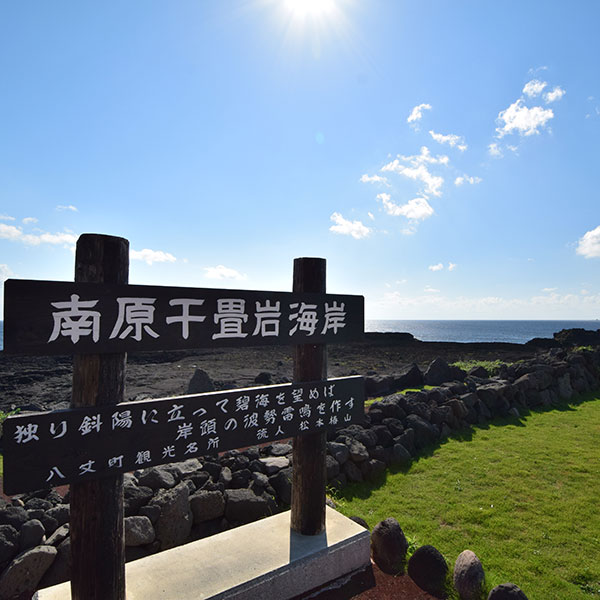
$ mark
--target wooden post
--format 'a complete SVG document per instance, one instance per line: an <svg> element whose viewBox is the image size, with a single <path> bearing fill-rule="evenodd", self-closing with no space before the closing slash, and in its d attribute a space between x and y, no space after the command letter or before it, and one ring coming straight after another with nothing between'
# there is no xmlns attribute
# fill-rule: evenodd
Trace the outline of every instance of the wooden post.
<svg viewBox="0 0 600 600"><path fill-rule="evenodd" d="M291 529L304 535L317 535L325 529L326 445L326 432L318 432L295 437L293 447L293 465L291 515ZM325 344L303 344L294 347L294 382L327 380L327 348ZM294 260L293 292L326 293L326 260L319 258L298 258Z"/></svg>
<svg viewBox="0 0 600 600"><path fill-rule="evenodd" d="M123 475L89 482L72 484L70 490L70 529L72 569L71 574L71 592L73 600L125 600L125 561L123 495ZM126 357L125 353L109 354L85 354L73 355L73 374L72 407L110 405L123 401ZM76 253L75 281L114 284L127 284L129 267L129 243L126 239L104 235L84 234L78 239Z"/></svg>

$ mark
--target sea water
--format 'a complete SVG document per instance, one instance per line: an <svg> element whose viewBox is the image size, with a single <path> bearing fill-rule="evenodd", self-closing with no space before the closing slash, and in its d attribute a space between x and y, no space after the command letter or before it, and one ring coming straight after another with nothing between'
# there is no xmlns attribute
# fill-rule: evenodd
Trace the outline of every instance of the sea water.
<svg viewBox="0 0 600 600"><path fill-rule="evenodd" d="M580 328L591 330L600 330L600 320L366 320L365 331L370 332L408 332L421 341L470 342L497 342L524 343L534 338L552 338L553 334L563 329Z"/></svg>

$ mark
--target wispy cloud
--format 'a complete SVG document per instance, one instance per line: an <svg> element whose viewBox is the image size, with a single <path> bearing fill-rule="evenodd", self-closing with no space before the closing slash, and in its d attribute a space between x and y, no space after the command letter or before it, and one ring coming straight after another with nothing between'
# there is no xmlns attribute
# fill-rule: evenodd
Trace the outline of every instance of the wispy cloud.
<svg viewBox="0 0 600 600"><path fill-rule="evenodd" d="M585 233L582 238L578 241L578 245L575 251L586 258L596 258L600 257L600 226L596 227L596 228Z"/></svg>
<svg viewBox="0 0 600 600"><path fill-rule="evenodd" d="M455 263L449 262L448 266L448 270L450 271L454 271L457 267L458 265Z"/></svg>
<svg viewBox="0 0 600 600"><path fill-rule="evenodd" d="M547 293L549 293L556 292L558 288L554 287L547 287L542 289L542 292Z"/></svg>
<svg viewBox="0 0 600 600"><path fill-rule="evenodd" d="M428 293L440 293L440 290L427 285L424 289L425 292Z"/></svg>
<svg viewBox="0 0 600 600"><path fill-rule="evenodd" d="M423 110L431 110L432 106L426 103L422 103L414 107L411 112L407 119L407 123L415 123L421 120L423 115Z"/></svg>
<svg viewBox="0 0 600 600"><path fill-rule="evenodd" d="M26 217L22 219L22 223L25 224L34 224L38 222L38 219L34 217Z"/></svg>
<svg viewBox="0 0 600 600"><path fill-rule="evenodd" d="M340 213L334 212L329 219L335 223L329 229L336 234L349 235L356 239L361 239L366 237L373 231L359 220L351 221L344 218Z"/></svg>
<svg viewBox="0 0 600 600"><path fill-rule="evenodd" d="M377 199L381 201L384 207L385 212L392 216L403 216L412 221L418 221L426 219L434 214L434 210L428 202L426 198L420 197L412 199L403 205L398 205L391 200L390 194L382 193L377 195Z"/></svg>
<svg viewBox="0 0 600 600"><path fill-rule="evenodd" d="M409 156L398 155L396 159L384 165L381 169L382 172L393 172L413 180L422 182L425 185L423 193L437 196L441 196L441 188L444 182L443 177L432 174L426 165L431 164L437 164L448 165L449 159L444 155L432 156L428 148L424 145L421 149L420 154Z"/></svg>
<svg viewBox="0 0 600 600"><path fill-rule="evenodd" d="M566 93L560 86L556 86L553 90L549 92L544 95L544 99L546 103L551 103L561 99Z"/></svg>
<svg viewBox="0 0 600 600"><path fill-rule="evenodd" d="M456 178L454 182L456 186L460 186L466 183L473 185L479 183L483 180L481 178L473 176L464 175Z"/></svg>
<svg viewBox="0 0 600 600"><path fill-rule="evenodd" d="M503 153L501 149L498 144L499 143L493 142L488 145L488 152L492 157L497 158L501 158L503 157Z"/></svg>
<svg viewBox="0 0 600 600"><path fill-rule="evenodd" d="M169 253L164 251L148 249L147 248L139 251L134 250L130 250L130 259L143 261L150 265L154 263L174 262L176 261L176 257Z"/></svg>
<svg viewBox="0 0 600 600"><path fill-rule="evenodd" d="M8 215L0 214L0 220L7 221L15 221L15 217L10 216Z"/></svg>
<svg viewBox="0 0 600 600"><path fill-rule="evenodd" d="M232 268L227 267L223 265L218 265L215 267L205 267L205 277L209 279L223 280L227 279L234 280L243 280L247 279L247 276Z"/></svg>
<svg viewBox="0 0 600 600"><path fill-rule="evenodd" d="M435 272L440 271L444 269L444 267L443 263L437 263L439 264L431 265L427 268L431 271Z"/></svg>
<svg viewBox="0 0 600 600"><path fill-rule="evenodd" d="M363 174L360 179L361 182L366 183L380 183L389 187L389 183L387 178L382 176L376 175L371 175Z"/></svg>
<svg viewBox="0 0 600 600"><path fill-rule="evenodd" d="M522 91L527 96L531 98L539 95L548 84L544 81L541 81L537 79L534 79L526 83Z"/></svg>
<svg viewBox="0 0 600 600"><path fill-rule="evenodd" d="M446 144L452 147L457 147L463 153L467 148L464 138L455 134L448 134L444 135L436 132L430 129L429 133L434 140L441 144Z"/></svg>
<svg viewBox="0 0 600 600"><path fill-rule="evenodd" d="M75 246L78 236L71 233L53 233L26 234L18 227L11 225L0 223L0 238L23 243L32 246L36 246L43 244Z"/></svg>
<svg viewBox="0 0 600 600"><path fill-rule="evenodd" d="M57 206L56 206L55 210L60 211L65 211L78 212L78 208L72 205L59 205Z"/></svg>

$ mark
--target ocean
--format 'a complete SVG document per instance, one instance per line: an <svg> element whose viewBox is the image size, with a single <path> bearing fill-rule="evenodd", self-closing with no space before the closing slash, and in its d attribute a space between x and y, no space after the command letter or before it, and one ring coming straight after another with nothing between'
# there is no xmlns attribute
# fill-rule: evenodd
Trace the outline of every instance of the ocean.
<svg viewBox="0 0 600 600"><path fill-rule="evenodd" d="M408 332L421 341L474 342L495 342L524 343L534 338L552 338L554 333L563 329L580 328L591 330L600 330L600 320L424 320L366 320L365 331L370 332Z"/></svg>
<svg viewBox="0 0 600 600"><path fill-rule="evenodd" d="M366 320L365 331L370 332L405 332L410 333L416 338L422 341L479 342L499 342L524 343L535 337L546 338L552 338L554 333L563 329L580 328L591 330L600 330L600 320L444 320ZM0 320L0 351L3 347L3 322Z"/></svg>

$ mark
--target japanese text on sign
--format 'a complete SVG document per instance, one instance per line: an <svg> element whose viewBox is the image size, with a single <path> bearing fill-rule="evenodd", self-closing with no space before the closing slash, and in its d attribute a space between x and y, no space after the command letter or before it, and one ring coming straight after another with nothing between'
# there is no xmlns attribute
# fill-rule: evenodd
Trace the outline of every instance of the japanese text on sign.
<svg viewBox="0 0 600 600"><path fill-rule="evenodd" d="M173 462L331 428L343 427L362 419L364 414L364 380L360 377L347 377L320 382L276 385L259 388L248 388L173 398L67 410L10 417L4 424L4 484L7 494L103 476L169 462Z"/></svg>

